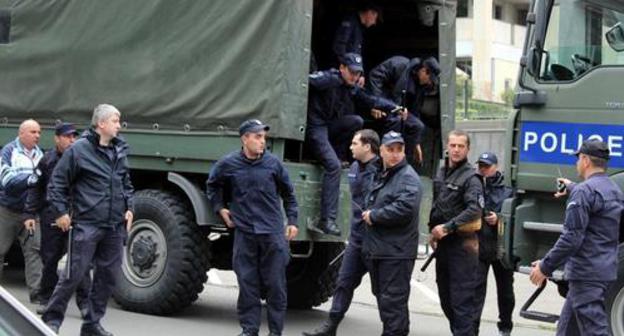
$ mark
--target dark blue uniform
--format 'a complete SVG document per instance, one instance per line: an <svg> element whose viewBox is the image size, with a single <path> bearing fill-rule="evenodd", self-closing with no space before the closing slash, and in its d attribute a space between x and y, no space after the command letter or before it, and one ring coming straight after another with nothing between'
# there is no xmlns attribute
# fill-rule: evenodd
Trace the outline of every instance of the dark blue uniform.
<svg viewBox="0 0 624 336"><path fill-rule="evenodd" d="M352 202L351 206L352 210L351 226L349 240L343 258L333 297L332 306L330 312L330 318L337 322L341 321L349 307L351 303L354 291L359 285L364 275L368 272L362 250L362 242L366 232L365 224L362 219L362 210L365 205L365 199L371 188L375 177L381 167L380 158L376 157L367 163L353 162L348 175Z"/></svg>
<svg viewBox="0 0 624 336"><path fill-rule="evenodd" d="M444 224L450 233L439 241L436 251L436 280L442 309L450 323L451 332L456 336L462 335L473 336L474 331L475 293L475 280L478 263L478 239L475 233L466 233L458 232L457 228L480 218L482 214L483 202L483 186L470 162L465 161L452 168L444 166L440 170L434 180L433 201L429 225L430 231L435 225Z"/></svg>
<svg viewBox="0 0 624 336"><path fill-rule="evenodd" d="M40 173L39 179L36 185L31 187L28 191L24 208L24 220L39 218L41 229L41 234L40 253L43 265L41 282L39 294L43 304L47 304L58 281L58 277L57 270L59 261L65 253L69 235L58 228L51 225L55 223L56 216L53 206L46 200L47 188L53 170L62 154L55 149L46 152L37 165L37 169ZM89 270L76 290L76 302L81 312L85 315L88 304L87 300L91 283Z"/></svg>
<svg viewBox="0 0 624 336"><path fill-rule="evenodd" d="M396 105L389 101L371 96L366 93L360 87L347 85L342 78L339 71L335 69L320 71L309 75L310 92L309 92L306 140L315 158L319 160L324 169L321 200L321 221L335 221L337 215L341 166L341 160L349 161L348 148L354 133L363 127L363 119L356 111L369 111L374 108L390 112Z"/></svg>
<svg viewBox="0 0 624 336"><path fill-rule="evenodd" d="M266 288L267 312L269 328L273 334L281 335L287 303L286 268L289 261L289 249L284 230L284 221L281 210L280 195L286 214L288 225L296 225L298 209L293 188L286 169L276 156L266 152L256 160L247 159L241 150L229 154L218 161L213 168L207 181L207 195L216 213L223 208L229 209L231 217L236 229L234 239L233 266L239 285L239 295L237 307L240 323L243 331L251 335L257 335L260 327L261 309L261 288ZM229 195L223 194L227 188Z"/></svg>
<svg viewBox="0 0 624 336"><path fill-rule="evenodd" d="M372 290L377 299L380 316L383 323L383 335L401 336L409 334L409 319L408 302L410 290L410 281L418 249L418 235L419 211L422 194L422 188L419 176L404 159L401 163L380 173L379 177L368 196L365 209L370 210L370 218L372 225L367 227L362 249L367 261L367 266L370 273Z"/></svg>
<svg viewBox="0 0 624 336"><path fill-rule="evenodd" d="M555 269L565 263L565 276L569 283L569 289L559 322L557 335L609 335L609 330L604 305L604 295L607 288L617 277L617 254L620 223L624 202L624 196L618 186L604 173L592 174L585 182L568 186L571 193L567 205L563 232L553 247L540 263L540 270L549 277Z"/></svg>
<svg viewBox="0 0 624 336"><path fill-rule="evenodd" d="M48 189L47 199L53 205L57 218L71 212L73 230L71 239L72 250L68 258L68 264L71 268L70 277L63 273L49 301L42 319L48 324L58 327L62 323L69 299L83 279L92 264L94 269L93 285L89 297L89 311L84 319L83 328L96 326L105 313L106 306L121 270L121 260L124 240L127 236L125 214L127 210L133 211L133 189L130 179L127 157L128 153L128 145L120 138L113 138L109 147L100 146L100 136L93 129L89 129L86 133L64 152L53 172Z"/></svg>
<svg viewBox="0 0 624 336"><path fill-rule="evenodd" d="M362 55L363 34L364 26L362 25L358 14L353 14L346 17L340 24L336 32L332 49L335 55L338 60L347 53L354 53Z"/></svg>
<svg viewBox="0 0 624 336"><path fill-rule="evenodd" d="M475 335L479 335L480 320L485 300L487 288L487 280L490 266L492 267L496 281L499 316L498 329L501 331L511 332L513 326L512 319L512 313L515 305L515 301L513 289L513 280L514 270L505 268L497 257L498 225L493 226L486 223L485 219L483 219L481 229L478 233L479 241L479 265L476 277L476 290ZM500 219L500 213L502 206L504 200L512 196L512 190L505 186L503 173L497 171L495 175L484 179L484 195L485 201L484 214L489 214L489 211L495 212Z"/></svg>
<svg viewBox="0 0 624 336"><path fill-rule="evenodd" d="M414 80L414 73L423 66L421 61L418 57L410 60L402 56L395 56L388 59L372 69L369 75L368 88L372 95L383 97L390 100L399 105L405 106L409 110L408 118L402 123L398 115L390 115L382 120L382 132L385 133L391 131L401 132L406 142L406 157L411 163L414 157L414 149L416 145L420 143L425 126L420 119L420 113L424 100L425 95L428 90Z"/></svg>

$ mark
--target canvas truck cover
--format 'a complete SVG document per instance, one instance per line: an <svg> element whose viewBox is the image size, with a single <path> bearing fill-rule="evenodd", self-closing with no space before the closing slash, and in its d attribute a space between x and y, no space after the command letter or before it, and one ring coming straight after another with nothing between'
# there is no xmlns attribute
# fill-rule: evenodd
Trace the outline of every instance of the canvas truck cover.
<svg viewBox="0 0 624 336"><path fill-rule="evenodd" d="M48 124L60 119L87 125L95 104L109 103L118 107L129 128L152 128L155 123L162 129L183 130L186 124L193 130L235 134L240 121L254 117L270 124L272 136L301 140L306 117L307 81L310 47L312 1L292 0L212 0L208 1L172 0L0 0L0 12L9 15L9 42L0 45L0 120L12 123L31 117Z"/></svg>

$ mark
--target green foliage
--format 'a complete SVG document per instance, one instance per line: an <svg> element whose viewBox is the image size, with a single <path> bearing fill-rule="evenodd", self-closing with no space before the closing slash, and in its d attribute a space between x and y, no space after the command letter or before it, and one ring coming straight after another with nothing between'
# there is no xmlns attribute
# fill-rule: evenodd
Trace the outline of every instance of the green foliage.
<svg viewBox="0 0 624 336"><path fill-rule="evenodd" d="M502 104L483 101L475 100L470 99L468 103L468 107L467 112L464 108L464 102L457 99L456 108L456 119L462 120L463 119L471 120L496 119L506 119L513 109L509 106Z"/></svg>
<svg viewBox="0 0 624 336"><path fill-rule="evenodd" d="M515 95L515 91L513 89L509 88L508 88L502 92L500 96L507 106L512 106Z"/></svg>

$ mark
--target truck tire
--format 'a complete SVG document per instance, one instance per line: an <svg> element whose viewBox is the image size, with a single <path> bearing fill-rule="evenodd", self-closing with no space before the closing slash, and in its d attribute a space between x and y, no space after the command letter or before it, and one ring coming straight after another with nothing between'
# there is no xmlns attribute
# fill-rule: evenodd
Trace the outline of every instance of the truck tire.
<svg viewBox="0 0 624 336"><path fill-rule="evenodd" d="M308 309L320 305L328 300L333 294L341 263L340 258L331 265L330 264L345 248L344 243L333 243L319 242L314 244L314 249L312 255L308 258L292 258L287 270L288 288L288 307L295 309Z"/></svg>
<svg viewBox="0 0 624 336"><path fill-rule="evenodd" d="M129 233L123 256L122 269L113 294L114 300L127 310L148 314L165 315L175 313L188 306L197 299L207 279L208 259L208 244L194 220L189 206L180 198L169 192L156 190L142 190L135 193L134 205L135 211L133 228Z"/></svg>
<svg viewBox="0 0 624 336"><path fill-rule="evenodd" d="M607 312L607 314L613 335L624 335L624 244L620 244L618 251L618 266L617 279L607 291L605 299L605 305Z"/></svg>

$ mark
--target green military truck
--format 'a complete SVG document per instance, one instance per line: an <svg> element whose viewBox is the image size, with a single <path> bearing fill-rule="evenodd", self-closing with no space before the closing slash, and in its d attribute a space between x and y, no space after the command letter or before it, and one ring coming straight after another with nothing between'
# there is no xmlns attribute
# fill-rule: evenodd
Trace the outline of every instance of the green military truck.
<svg viewBox="0 0 624 336"><path fill-rule="evenodd" d="M508 121L505 165L509 183L515 190L514 197L505 201L503 208L504 227L499 233L503 236L501 248L506 263L524 273L530 272L530 263L544 256L561 234L566 200L554 199L556 177L578 180L575 168L576 158L569 154L577 150L583 141L590 138L601 139L609 144L612 157L608 174L624 190L624 97L622 93L624 73L624 5L623 1L593 0L534 0L527 18L528 28L521 65L515 104L517 109ZM609 290L606 304L614 336L624 334L624 251L620 245L617 283ZM553 322L559 317L527 310L539 291L525 305L520 313L526 317ZM559 271L552 277L563 296L566 292L565 275ZM620 242L624 242L624 218L620 225Z"/></svg>
<svg viewBox="0 0 624 336"><path fill-rule="evenodd" d="M127 310L155 314L174 313L194 302L205 285L209 268L231 270L232 234L210 209L205 194L205 182L212 164L226 153L241 148L236 128L243 120L256 117L271 125L268 148L285 162L293 182L300 208L300 234L290 245L292 257L288 270L289 307L310 308L330 298L348 231L350 207L346 178L341 186L339 223L344 234L340 237L313 234L304 229L309 222L318 220L321 168L309 158L304 141L308 93L307 81L312 52L321 69L331 66L331 39L342 15L358 5L358 0L217 0L213 1L121 0L0 0L0 144L13 140L20 122L26 118L36 118L43 126L42 146L50 149L53 125L63 120L87 128L94 105L110 102L122 111L122 134L131 146L130 166L135 192L135 222L127 241L123 262L123 274L114 293L115 300ZM454 126L454 93L455 1L431 0L382 1L383 23L367 32L364 56L366 70L393 55L418 56L438 56L442 69L439 92L427 98L422 114L429 127L423 144L426 160L419 169L428 186L441 153L441 136Z"/></svg>

